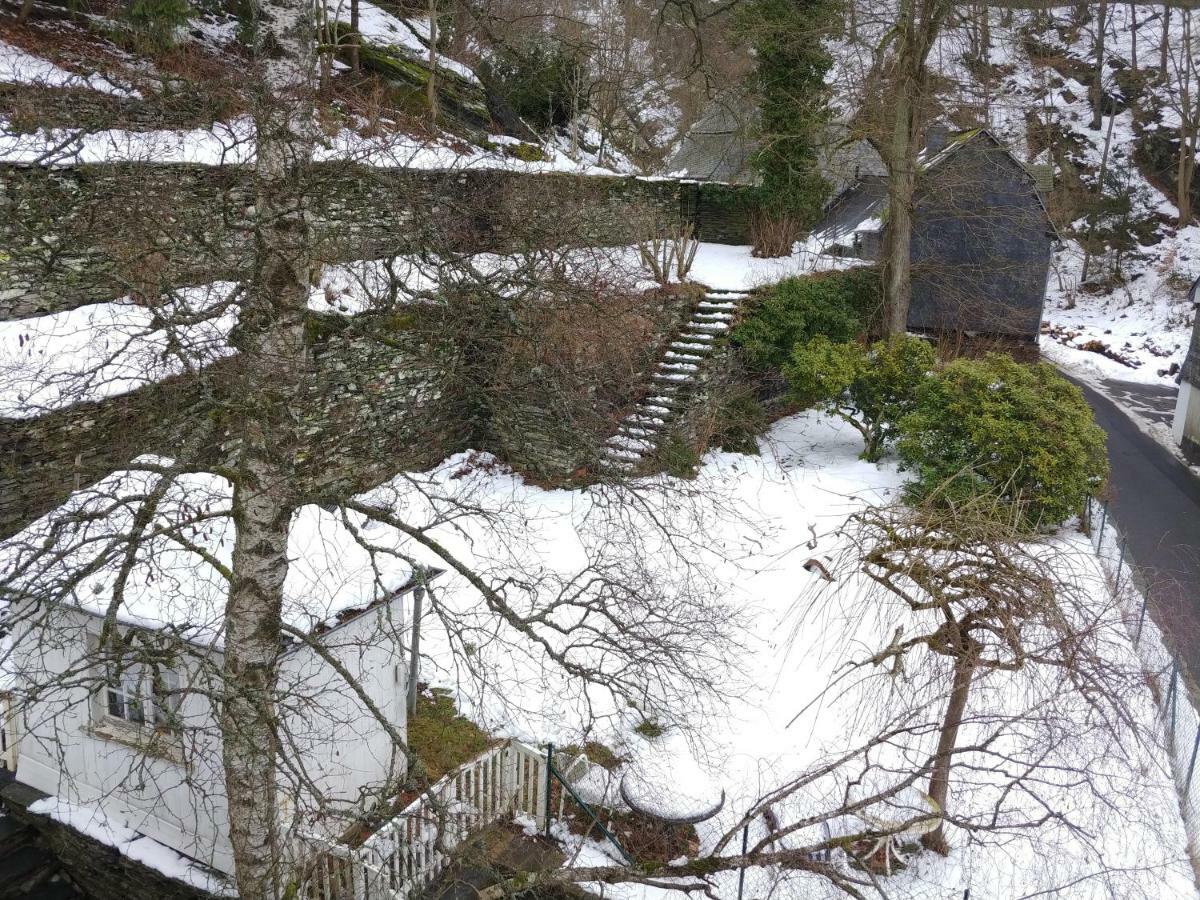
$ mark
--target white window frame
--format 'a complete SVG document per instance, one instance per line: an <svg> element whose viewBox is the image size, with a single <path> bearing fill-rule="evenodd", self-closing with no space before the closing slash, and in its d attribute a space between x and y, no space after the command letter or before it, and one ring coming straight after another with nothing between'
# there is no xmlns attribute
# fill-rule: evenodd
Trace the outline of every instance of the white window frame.
<svg viewBox="0 0 1200 900"><path fill-rule="evenodd" d="M102 683L97 693L97 724L110 723L123 731L179 733L182 729L180 717L183 679L177 667L153 666L133 659L127 666L118 667L111 661L103 662ZM93 648L99 650L98 640Z"/></svg>

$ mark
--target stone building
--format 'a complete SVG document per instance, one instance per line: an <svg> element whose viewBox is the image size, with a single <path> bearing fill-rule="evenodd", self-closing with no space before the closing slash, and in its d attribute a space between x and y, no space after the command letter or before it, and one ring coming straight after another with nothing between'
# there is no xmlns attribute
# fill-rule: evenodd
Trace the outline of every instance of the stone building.
<svg viewBox="0 0 1200 900"><path fill-rule="evenodd" d="M1035 175L986 129L973 129L952 134L932 128L926 148L918 157L919 173L914 201L912 244L912 300L908 327L918 333L949 335L1030 351L1037 346L1051 254L1057 236L1039 192ZM828 254L879 260L888 219L887 179L873 174L861 178L835 198L822 221L814 228L809 244Z"/></svg>

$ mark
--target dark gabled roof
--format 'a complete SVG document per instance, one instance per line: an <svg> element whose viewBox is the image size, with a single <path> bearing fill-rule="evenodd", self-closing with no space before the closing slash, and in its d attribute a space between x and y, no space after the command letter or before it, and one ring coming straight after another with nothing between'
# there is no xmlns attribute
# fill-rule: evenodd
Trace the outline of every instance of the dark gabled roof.
<svg viewBox="0 0 1200 900"><path fill-rule="evenodd" d="M887 183L884 177L870 176L861 180L838 196L828 207L822 220L813 228L812 236L824 247L853 244L853 234L858 231L879 230L873 226L875 221L882 222L887 205Z"/></svg>
<svg viewBox="0 0 1200 900"><path fill-rule="evenodd" d="M887 177L869 176L860 180L838 195L829 205L823 218L813 229L812 234L829 246L847 243L856 231L876 230L873 221L886 219L887 201ZM1040 193L1036 191L1036 178L1024 164L989 130L981 127L961 131L950 135L945 145L934 151L923 149L917 158L919 170L924 173L932 171L946 163L960 150L979 138L985 138L1005 154L1012 162L1035 186L1035 193L1046 217L1048 227L1058 237Z"/></svg>
<svg viewBox="0 0 1200 900"><path fill-rule="evenodd" d="M742 110L756 111L753 105L730 99L714 104L710 111L690 129L684 137L678 150L665 167L667 171L699 180L749 184L755 182L756 177L748 162L757 145L751 137L753 121L742 115Z"/></svg>

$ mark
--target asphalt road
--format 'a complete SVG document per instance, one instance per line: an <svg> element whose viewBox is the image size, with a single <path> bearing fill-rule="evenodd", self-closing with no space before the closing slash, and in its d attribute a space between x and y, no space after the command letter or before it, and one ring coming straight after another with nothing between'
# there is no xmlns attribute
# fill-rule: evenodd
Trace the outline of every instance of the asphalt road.
<svg viewBox="0 0 1200 900"><path fill-rule="evenodd" d="M1152 614L1195 678L1200 676L1200 479L1156 441L1142 432L1112 401L1086 385L1079 384L1107 435L1111 472L1110 514L1128 541L1127 552L1150 585Z"/></svg>

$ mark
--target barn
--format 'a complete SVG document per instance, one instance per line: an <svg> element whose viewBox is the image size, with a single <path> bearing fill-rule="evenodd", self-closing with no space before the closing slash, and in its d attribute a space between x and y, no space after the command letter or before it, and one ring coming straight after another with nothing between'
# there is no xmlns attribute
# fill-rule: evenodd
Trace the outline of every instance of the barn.
<svg viewBox="0 0 1200 900"><path fill-rule="evenodd" d="M1036 351L1052 249L1057 237L1040 194L1036 176L985 128L952 133L932 128L926 147L918 157L919 172L913 212L912 261L912 297L908 327L915 332L996 344L1032 354ZM812 234L810 244L829 254L879 259L888 219L886 177L868 176L858 181L837 196Z"/></svg>

